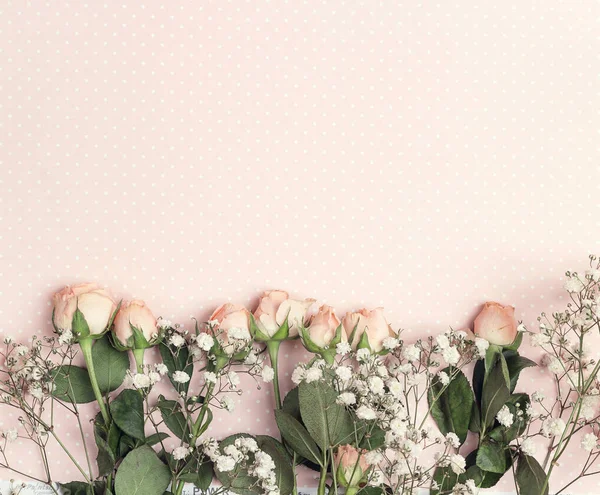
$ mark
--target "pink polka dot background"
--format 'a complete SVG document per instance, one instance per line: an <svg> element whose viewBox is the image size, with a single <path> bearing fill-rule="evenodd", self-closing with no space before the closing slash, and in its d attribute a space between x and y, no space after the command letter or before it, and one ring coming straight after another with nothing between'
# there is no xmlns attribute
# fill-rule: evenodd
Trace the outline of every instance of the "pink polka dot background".
<svg viewBox="0 0 600 495"><path fill-rule="evenodd" d="M216 305L229 300L254 307L259 290L277 287L336 306L339 315L352 308L383 306L393 327L410 329L409 339L470 325L482 301L495 300L516 306L518 318L533 326L538 313L563 308L562 282L565 269L585 270L588 253L600 251L600 183L598 61L600 3L585 0L397 2L329 1L190 1L93 2L4 1L0 10L0 331L25 339L51 331L49 296L64 284L92 280L110 287L119 297L145 299L155 313L190 326L190 316L205 320ZM242 431L277 434L270 416L272 396L248 383L235 415L217 417L215 434ZM41 473L41 459L28 444L16 445L19 466L27 473ZM554 478L558 486L575 475L583 454L575 445ZM522 374L523 387L553 389L543 372L528 370ZM53 460L66 479L78 477L66 457L53 447ZM600 477L576 485L571 493L599 493ZM282 372L289 372L301 351L288 344ZM71 424L59 427L81 454L81 442ZM14 413L0 408L0 429L14 422ZM514 490L508 474L496 488L502 493ZM96 412L89 406L84 409L86 421Z"/></svg>

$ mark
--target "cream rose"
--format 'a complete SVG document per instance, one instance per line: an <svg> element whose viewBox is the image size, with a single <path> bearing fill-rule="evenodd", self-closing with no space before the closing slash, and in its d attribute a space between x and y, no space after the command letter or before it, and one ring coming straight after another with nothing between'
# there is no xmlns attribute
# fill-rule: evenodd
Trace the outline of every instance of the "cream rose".
<svg viewBox="0 0 600 495"><path fill-rule="evenodd" d="M389 337L397 337L397 335L386 320L383 314L383 308L377 308L370 311L363 308L357 312L347 313L342 320L342 323L348 339L356 326L356 332L353 340L351 344L354 350L360 341L363 333L366 333L371 350L378 352L382 350L384 340Z"/></svg>
<svg viewBox="0 0 600 495"><path fill-rule="evenodd" d="M113 332L114 336L123 347L132 348L141 348L134 342L132 326L139 330L148 343L153 346L156 342L159 334L157 326L157 321L153 314L144 301L138 300L133 300L122 305L114 321Z"/></svg>
<svg viewBox="0 0 600 495"><path fill-rule="evenodd" d="M512 343L517 335L517 323L514 316L515 307L507 306L494 302L486 302L483 308L474 321L474 334L478 337L482 338L495 345L507 345Z"/></svg>
<svg viewBox="0 0 600 495"><path fill-rule="evenodd" d="M225 303L217 308L211 316L209 321L213 333L223 350L228 356L237 353L247 346L251 339L250 329L250 312L243 306L230 303Z"/></svg>
<svg viewBox="0 0 600 495"><path fill-rule="evenodd" d="M357 487L360 483L364 481L365 476L371 466L366 460L365 455L368 451L364 450L360 451L350 445L342 445L338 447L334 460L334 464L337 470L337 477L338 481L342 486L349 487Z"/></svg>
<svg viewBox="0 0 600 495"><path fill-rule="evenodd" d="M260 299L258 307L254 313L254 317L259 328L267 337L272 337L288 317L289 333L289 337L296 337L299 331L298 329L300 325L307 325L308 321L308 313L311 307L314 303L316 299L306 299L302 300L290 299L287 292L279 290L270 290L264 292Z"/></svg>
<svg viewBox="0 0 600 495"><path fill-rule="evenodd" d="M335 314L334 310L331 306L323 305L319 309L315 316L313 317L307 330L310 340L319 347L323 348L327 347L335 335L337 329L341 323L339 319ZM344 330L342 328L341 338L344 343L348 340Z"/></svg>
<svg viewBox="0 0 600 495"><path fill-rule="evenodd" d="M53 319L54 326L60 331L72 331L77 334L77 329L73 329L73 317L77 308L83 315L87 323L90 334L100 336L105 332L113 314L117 306L115 302L108 291L100 287L94 283L85 283L72 286L68 286L54 294L53 299L54 308Z"/></svg>

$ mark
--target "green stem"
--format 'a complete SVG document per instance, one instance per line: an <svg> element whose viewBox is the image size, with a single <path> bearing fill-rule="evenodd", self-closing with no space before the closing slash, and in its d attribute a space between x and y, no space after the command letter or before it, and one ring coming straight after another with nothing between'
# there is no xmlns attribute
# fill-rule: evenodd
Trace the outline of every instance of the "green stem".
<svg viewBox="0 0 600 495"><path fill-rule="evenodd" d="M143 373L144 371L143 372L144 357L145 349L133 349L132 351L134 356L137 368L137 372L139 373Z"/></svg>
<svg viewBox="0 0 600 495"><path fill-rule="evenodd" d="M192 431L193 435L191 440L190 445L195 446L196 441L200 434L200 429L206 413L215 384L214 383L210 383L207 390L202 407L199 414L194 423Z"/></svg>
<svg viewBox="0 0 600 495"><path fill-rule="evenodd" d="M103 418L106 426L110 424L110 418L104 400L97 383L92 355L92 339L86 338L78 341L83 353L93 391L99 406Z"/></svg>
<svg viewBox="0 0 600 495"><path fill-rule="evenodd" d="M355 495L360 488L355 486L349 486L351 487L347 487L345 493L347 495Z"/></svg>
<svg viewBox="0 0 600 495"><path fill-rule="evenodd" d="M325 495L326 482L327 474L327 464L325 463L324 467L322 467L320 475L319 483L318 488L317 495Z"/></svg>
<svg viewBox="0 0 600 495"><path fill-rule="evenodd" d="M277 409L281 409L282 405L279 385L278 368L278 355L281 341L267 341L267 348L272 366L274 371L274 376L273 385Z"/></svg>
<svg viewBox="0 0 600 495"><path fill-rule="evenodd" d="M175 490L174 495L180 495L182 494L185 483L184 481L180 480L177 483Z"/></svg>

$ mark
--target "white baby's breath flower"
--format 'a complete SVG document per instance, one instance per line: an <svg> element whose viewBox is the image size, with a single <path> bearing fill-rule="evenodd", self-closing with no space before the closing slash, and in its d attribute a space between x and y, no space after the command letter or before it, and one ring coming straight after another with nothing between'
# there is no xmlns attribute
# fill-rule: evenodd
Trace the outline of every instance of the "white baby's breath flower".
<svg viewBox="0 0 600 495"><path fill-rule="evenodd" d="M182 460L186 458L189 454L191 450L189 447L181 446L180 447L176 447L172 452L173 458L176 460Z"/></svg>
<svg viewBox="0 0 600 495"><path fill-rule="evenodd" d="M186 372L182 371L175 371L172 375L173 382L174 381L178 383L186 383L190 380L190 376Z"/></svg>
<svg viewBox="0 0 600 495"><path fill-rule="evenodd" d="M347 342L341 342L336 345L336 350L337 354L342 355L342 356L347 354L352 351L351 350L351 345Z"/></svg>
<svg viewBox="0 0 600 495"><path fill-rule="evenodd" d="M356 398L354 394L350 392L343 392L337 397L336 402L337 403L344 406L351 405L356 403Z"/></svg>
<svg viewBox="0 0 600 495"><path fill-rule="evenodd" d="M70 344L73 340L73 334L71 330L66 330L61 332L58 339L59 344L64 345Z"/></svg>
<svg viewBox="0 0 600 495"><path fill-rule="evenodd" d="M11 443L17 440L18 436L18 432L16 428L15 429L14 427L9 429L2 433L2 435L7 441L7 442Z"/></svg>
<svg viewBox="0 0 600 495"><path fill-rule="evenodd" d="M441 334L436 337L436 343L440 350L443 350L450 346L450 342L448 336L444 334Z"/></svg>
<svg viewBox="0 0 600 495"><path fill-rule="evenodd" d="M185 345L185 340L183 336L177 333L174 333L169 339L168 343L173 346L179 348Z"/></svg>
<svg viewBox="0 0 600 495"><path fill-rule="evenodd" d="M486 352L489 347L489 341L486 341L488 340L477 337L475 340L475 345L477 349L478 357L481 358L485 358Z"/></svg>
<svg viewBox="0 0 600 495"><path fill-rule="evenodd" d="M356 353L356 359L360 362L365 361L365 360L369 359L371 354L369 349L365 348L360 348Z"/></svg>
<svg viewBox="0 0 600 495"><path fill-rule="evenodd" d="M301 366L297 366L294 370L291 378L293 383L297 385L301 383L304 379L306 376L306 369Z"/></svg>
<svg viewBox="0 0 600 495"><path fill-rule="evenodd" d="M447 373L442 371L441 371L437 373L437 376L442 386L445 386L449 384L450 380L450 379Z"/></svg>
<svg viewBox="0 0 600 495"><path fill-rule="evenodd" d="M520 332L526 332L527 330L526 326L521 321L517 327L517 331Z"/></svg>
<svg viewBox="0 0 600 495"><path fill-rule="evenodd" d="M368 379L368 385L371 392L376 395L383 395L385 391L384 387L384 383L382 379L381 378L377 376L373 376Z"/></svg>
<svg viewBox="0 0 600 495"><path fill-rule="evenodd" d="M448 364L452 365L456 365L460 359L460 354L456 347L452 346L449 347L443 350L442 355L444 359Z"/></svg>
<svg viewBox="0 0 600 495"><path fill-rule="evenodd" d="M168 369L166 365L162 363L159 363L155 365L155 369L159 374L164 375L168 373Z"/></svg>
<svg viewBox="0 0 600 495"><path fill-rule="evenodd" d="M549 343L551 339L550 340L550 336L544 333L532 333L534 334L530 334L530 341L532 346L535 347L543 346Z"/></svg>
<svg viewBox="0 0 600 495"><path fill-rule="evenodd" d="M320 380L323 376L323 373L321 369L314 366L307 370L306 369L305 380L308 384L309 383Z"/></svg>
<svg viewBox="0 0 600 495"><path fill-rule="evenodd" d="M541 432L545 437L549 438L555 436L561 436L566 426L564 421L560 418L548 418L544 423L542 427Z"/></svg>
<svg viewBox="0 0 600 495"><path fill-rule="evenodd" d="M445 439L447 444L454 448L458 448L460 446L460 442L459 437L455 434L456 433L450 432L446 435Z"/></svg>
<svg viewBox="0 0 600 495"><path fill-rule="evenodd" d="M199 334L196 338L196 342L199 348L203 350L204 351L209 351L214 345L214 338L210 335L204 332Z"/></svg>
<svg viewBox="0 0 600 495"><path fill-rule="evenodd" d="M27 346L23 345L19 345L16 347L16 351L19 356L24 356L29 352L29 348Z"/></svg>
<svg viewBox="0 0 600 495"><path fill-rule="evenodd" d="M153 385L160 381L161 380L161 376L158 372L154 371L149 371L147 375L150 381L151 385Z"/></svg>
<svg viewBox="0 0 600 495"><path fill-rule="evenodd" d="M420 360L421 350L415 345L410 345L406 347L405 347L402 352L403 356L407 361L412 362L416 362Z"/></svg>
<svg viewBox="0 0 600 495"><path fill-rule="evenodd" d="M387 337L383 339L382 344L383 348L387 350L393 350L398 347L399 343L399 339L392 337Z"/></svg>
<svg viewBox="0 0 600 495"><path fill-rule="evenodd" d="M336 368L335 372L338 378L343 381L347 381L351 379L353 373L351 368L346 366L338 366L340 367Z"/></svg>
<svg viewBox="0 0 600 495"><path fill-rule="evenodd" d="M235 372L233 371L229 371L226 376L229 383L229 386L234 389L238 387L240 383L240 379L239 375Z"/></svg>
<svg viewBox="0 0 600 495"><path fill-rule="evenodd" d="M206 371L204 374L204 380L207 384L208 383L216 384L217 380L217 377L215 373L214 372Z"/></svg>
<svg viewBox="0 0 600 495"><path fill-rule="evenodd" d="M228 412L232 412L235 408L235 403L233 399L228 395L224 395L220 400L220 402L223 408L227 410Z"/></svg>
<svg viewBox="0 0 600 495"><path fill-rule="evenodd" d="M462 474L465 470L466 462L464 457L459 454L451 454L449 457L449 463L450 467L455 474Z"/></svg>
<svg viewBox="0 0 600 495"><path fill-rule="evenodd" d="M572 276L568 278L568 279L564 284L564 288L567 292L572 293L577 293L581 291L584 287L584 283L578 278L574 276Z"/></svg>
<svg viewBox="0 0 600 495"><path fill-rule="evenodd" d="M496 418L501 425L508 428L513 424L514 418L513 414L510 411L508 407L505 404L499 411L496 416Z"/></svg>
<svg viewBox="0 0 600 495"><path fill-rule="evenodd" d="M521 450L525 455L532 456L532 457L536 455L537 447L533 439L531 438L525 438L521 444Z"/></svg>
<svg viewBox="0 0 600 495"><path fill-rule="evenodd" d="M150 387L151 383L149 376L143 373L137 373L132 376L132 383L134 387L138 389Z"/></svg>
<svg viewBox="0 0 600 495"><path fill-rule="evenodd" d="M273 380L275 375L274 370L273 368L267 365L265 365L262 370L261 375L262 378L265 383L269 383Z"/></svg>
<svg viewBox="0 0 600 495"><path fill-rule="evenodd" d="M581 445L582 449L588 452L590 452L596 448L598 442L598 438L592 433L588 433L586 434L585 434L581 441Z"/></svg>
<svg viewBox="0 0 600 495"><path fill-rule="evenodd" d="M216 457L216 466L218 471L223 472L228 472L234 469L236 465L236 461L232 457L224 455L220 455Z"/></svg>
<svg viewBox="0 0 600 495"><path fill-rule="evenodd" d="M376 419L377 415L375 411L369 407L365 405L361 405L356 411L356 414L359 419L367 420L371 420Z"/></svg>

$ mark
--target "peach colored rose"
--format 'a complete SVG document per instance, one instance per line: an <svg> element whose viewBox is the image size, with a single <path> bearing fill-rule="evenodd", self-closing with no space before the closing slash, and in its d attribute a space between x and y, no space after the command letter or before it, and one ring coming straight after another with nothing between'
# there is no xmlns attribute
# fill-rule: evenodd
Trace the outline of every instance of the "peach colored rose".
<svg viewBox="0 0 600 495"><path fill-rule="evenodd" d="M250 330L250 312L243 306L230 303L225 303L217 308L213 313L209 320L211 324L213 333L217 338L224 351L228 354L233 354L238 351L248 343L251 339Z"/></svg>
<svg viewBox="0 0 600 495"><path fill-rule="evenodd" d="M289 293L279 290L269 290L264 292L260 299L258 307L254 313L254 316L258 326L265 335L269 337L273 336L284 322L287 316L289 328L289 336L294 337L298 335L298 326L302 324L306 325L308 322L308 311L315 301L314 299L297 300L289 298Z"/></svg>
<svg viewBox="0 0 600 495"><path fill-rule="evenodd" d="M474 321L474 334L478 337L488 340L491 344L500 345L507 345L512 343L517 335L517 323L514 317L515 308L511 306L507 306L494 302L486 302L483 308Z"/></svg>
<svg viewBox="0 0 600 495"><path fill-rule="evenodd" d="M322 348L325 348L331 341L335 335L336 330L341 323L339 319L335 314L334 310L331 306L323 305L312 319L310 325L307 330L313 343ZM342 329L341 337L343 342L347 342L347 337L345 331Z"/></svg>
<svg viewBox="0 0 600 495"><path fill-rule="evenodd" d="M358 486L371 466L365 459L366 450L359 451L354 447L350 445L340 445L337 450L334 460L334 464L336 467L338 480L342 486L349 487L354 487Z"/></svg>
<svg viewBox="0 0 600 495"><path fill-rule="evenodd" d="M105 330L112 315L116 308L116 304L108 291L101 288L96 283L85 283L72 286L67 286L53 295L54 312L53 322L56 328L62 331L68 331L72 330L72 321L76 308L79 308L85 319L92 335L102 334Z"/></svg>
<svg viewBox="0 0 600 495"><path fill-rule="evenodd" d="M144 301L138 300L133 300L127 303L123 303L115 319L113 329L114 335L124 347L131 347L132 343L128 340L133 336L132 326L138 329L149 343L155 341L158 335L157 321L153 314Z"/></svg>
<svg viewBox="0 0 600 495"><path fill-rule="evenodd" d="M364 332L366 332L371 349L376 352L382 351L383 345L383 341L388 337L397 337L397 335L386 320L383 314L383 308L380 307L370 311L366 309L362 309L357 312L347 313L342 320L343 326L348 338L349 338L354 328L358 324L353 342L351 342L352 348L356 348Z"/></svg>

